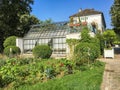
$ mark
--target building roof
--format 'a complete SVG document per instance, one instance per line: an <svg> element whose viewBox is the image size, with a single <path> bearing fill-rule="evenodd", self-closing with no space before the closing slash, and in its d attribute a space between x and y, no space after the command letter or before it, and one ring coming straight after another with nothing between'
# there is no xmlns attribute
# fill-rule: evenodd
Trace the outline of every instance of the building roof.
<svg viewBox="0 0 120 90"><path fill-rule="evenodd" d="M83 16L93 15L98 14L102 14L102 12L98 11L93 10L95 9L86 9L84 10L79 10L79 12L70 16L70 17Z"/></svg>
<svg viewBox="0 0 120 90"><path fill-rule="evenodd" d="M56 23L48 24L32 25L30 30L24 37L24 39L30 39L45 38L49 38L60 37L64 37L69 33L70 33L71 30L70 29L67 24L69 22L58 22Z"/></svg>

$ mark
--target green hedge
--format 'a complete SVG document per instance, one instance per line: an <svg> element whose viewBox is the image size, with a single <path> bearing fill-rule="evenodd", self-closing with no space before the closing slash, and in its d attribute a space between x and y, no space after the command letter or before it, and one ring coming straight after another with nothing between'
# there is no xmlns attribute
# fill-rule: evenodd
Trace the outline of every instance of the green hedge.
<svg viewBox="0 0 120 90"><path fill-rule="evenodd" d="M16 36L11 36L7 38L6 39L3 44L4 47L12 46L16 46Z"/></svg>
<svg viewBox="0 0 120 90"><path fill-rule="evenodd" d="M33 51L33 55L37 58L49 58L51 56L52 52L51 48L47 45L39 45L35 47L34 47Z"/></svg>
<svg viewBox="0 0 120 90"><path fill-rule="evenodd" d="M12 55L10 56L15 55L19 55L20 53L21 52L19 47L13 46L9 46L4 49L4 54L8 56L9 56ZM10 50L11 47L11 52Z"/></svg>
<svg viewBox="0 0 120 90"><path fill-rule="evenodd" d="M89 43L86 42L78 44L75 48L74 55L75 53L75 59L77 63L82 64L86 63L87 62L93 62L97 57L98 59L98 57L100 54L100 48L96 45L98 44L93 43Z"/></svg>

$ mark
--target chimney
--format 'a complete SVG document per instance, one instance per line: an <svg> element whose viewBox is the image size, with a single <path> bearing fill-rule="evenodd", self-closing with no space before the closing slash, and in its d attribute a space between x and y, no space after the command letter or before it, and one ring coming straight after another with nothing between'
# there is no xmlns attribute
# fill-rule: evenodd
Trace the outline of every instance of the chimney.
<svg viewBox="0 0 120 90"><path fill-rule="evenodd" d="M80 8L79 11L80 13L82 10L82 8Z"/></svg>

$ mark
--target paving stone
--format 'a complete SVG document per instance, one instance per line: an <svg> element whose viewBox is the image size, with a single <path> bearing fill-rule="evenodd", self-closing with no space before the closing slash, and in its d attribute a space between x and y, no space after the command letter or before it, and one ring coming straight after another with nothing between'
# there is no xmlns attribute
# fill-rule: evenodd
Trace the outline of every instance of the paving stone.
<svg viewBox="0 0 120 90"><path fill-rule="evenodd" d="M103 77L103 81L101 85L101 90L120 90L120 55L119 54L114 56L116 57L113 59L109 59L101 58L100 61L106 62L106 64Z"/></svg>

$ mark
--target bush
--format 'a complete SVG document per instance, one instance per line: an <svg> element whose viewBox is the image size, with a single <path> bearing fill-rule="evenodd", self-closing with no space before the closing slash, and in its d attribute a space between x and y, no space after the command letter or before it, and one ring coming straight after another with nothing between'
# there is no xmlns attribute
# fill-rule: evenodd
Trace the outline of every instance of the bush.
<svg viewBox="0 0 120 90"><path fill-rule="evenodd" d="M99 46L100 44L100 50L102 56L104 52L105 42L102 34L98 33L96 35L97 40L98 38L100 43Z"/></svg>
<svg viewBox="0 0 120 90"><path fill-rule="evenodd" d="M106 30L103 34L104 39L106 42L106 48L111 48L111 46L112 46L114 41L115 41L117 37L114 31L112 30Z"/></svg>
<svg viewBox="0 0 120 90"><path fill-rule="evenodd" d="M86 27L84 27L81 33L81 38L80 42L90 42L91 38L91 37L89 33L89 29Z"/></svg>
<svg viewBox="0 0 120 90"><path fill-rule="evenodd" d="M74 58L76 62L76 65L81 65L85 63L88 63L93 62L97 57L98 59L98 57L100 54L100 40L98 38L94 37L95 38L90 37L89 32L90 31L86 28L85 27L81 33L81 38L80 43L76 45L74 52Z"/></svg>
<svg viewBox="0 0 120 90"><path fill-rule="evenodd" d="M16 46L16 36L11 36L7 38L6 39L3 44L4 48L10 46Z"/></svg>
<svg viewBox="0 0 120 90"><path fill-rule="evenodd" d="M100 54L100 48L94 43L89 43L86 42L78 44L75 48L75 52L74 50L75 56L76 64L80 64L79 65L89 62L93 62L97 57L98 59L98 57Z"/></svg>
<svg viewBox="0 0 120 90"><path fill-rule="evenodd" d="M36 46L33 50L33 55L37 58L49 58L51 56L52 52L51 48L49 46L45 45L40 45Z"/></svg>
<svg viewBox="0 0 120 90"><path fill-rule="evenodd" d="M15 55L19 55L20 53L21 52L19 47L13 46L9 46L4 49L4 54L8 56L9 56L12 55L10 56ZM10 50L11 47L11 52Z"/></svg>

